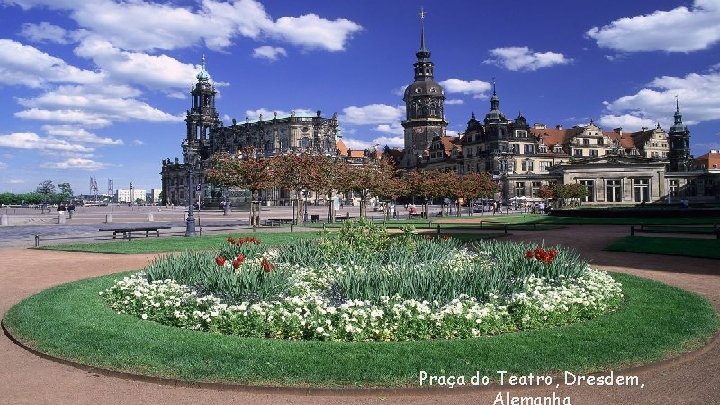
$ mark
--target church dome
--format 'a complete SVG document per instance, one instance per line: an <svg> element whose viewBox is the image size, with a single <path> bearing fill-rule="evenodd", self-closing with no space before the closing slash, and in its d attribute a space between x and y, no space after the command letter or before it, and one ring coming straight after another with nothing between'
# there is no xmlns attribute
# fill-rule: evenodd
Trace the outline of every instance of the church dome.
<svg viewBox="0 0 720 405"><path fill-rule="evenodd" d="M444 97L444 89L438 83L431 79L427 79L420 81L416 81L412 83L406 88L403 99L407 101L411 98L421 96L423 97L428 96L433 96Z"/></svg>

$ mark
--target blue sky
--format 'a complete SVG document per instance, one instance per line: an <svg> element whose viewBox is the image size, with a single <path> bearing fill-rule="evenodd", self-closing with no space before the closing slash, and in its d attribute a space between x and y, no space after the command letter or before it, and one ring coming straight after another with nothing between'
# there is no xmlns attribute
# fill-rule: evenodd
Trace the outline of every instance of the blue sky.
<svg viewBox="0 0 720 405"><path fill-rule="evenodd" d="M181 0L162 2L133 0L0 0L0 191L31 192L44 179L70 183L76 193L89 193L90 176L96 177L101 194L111 178L116 188L159 188L161 159L178 157L185 129L183 118L202 55L219 92L216 105L225 124L259 116L321 111L325 117L337 112L344 141L352 148L402 144L402 89L414 79L412 67L419 44L419 9L424 6L427 44L435 64L435 79L445 87L448 132L462 133L472 112L482 116L489 108L490 84L495 77L502 112L513 118L521 111L530 123L570 126L595 122L608 131L621 125L627 132L660 124L668 130L678 95L684 120L690 126L692 153L698 156L720 145L720 0L670 1L511 1L507 2L386 0L338 1Z"/></svg>

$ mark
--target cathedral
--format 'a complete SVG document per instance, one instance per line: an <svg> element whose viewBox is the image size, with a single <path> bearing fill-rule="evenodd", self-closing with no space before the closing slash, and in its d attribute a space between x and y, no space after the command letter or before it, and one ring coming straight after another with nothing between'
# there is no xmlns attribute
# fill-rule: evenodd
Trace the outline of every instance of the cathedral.
<svg viewBox="0 0 720 405"><path fill-rule="evenodd" d="M458 136L448 136L444 111L445 95L443 87L434 80L435 67L425 40L424 13L420 12L420 44L413 67L414 81L407 86L403 98L407 113L403 121L404 145L402 150L384 150L400 169L449 170L459 173L490 172L501 191L493 197L500 201L539 200L539 191L545 185L577 183L585 186L589 192L582 202L592 205L605 205L674 202L684 199L710 201L720 200L720 152L714 150L695 160L690 154L690 132L682 120L679 101L675 104L674 123L668 132L658 126L630 133L620 128L605 130L594 123L570 128L551 127L538 123L531 125L521 113L510 119L502 112L497 87L493 80L488 110L481 121L472 114L463 133ZM360 164L379 155L379 151L352 151L347 148L339 137L337 114L325 119L318 110L316 116L260 117L255 121L246 120L239 124L234 118L230 126L223 125L215 106L216 92L203 58L201 68L191 94L191 107L186 114L186 134L182 143L183 161L163 159L161 173L164 204L186 205L189 192L194 201L217 202L224 198L219 190L205 184L202 173L207 169L210 156L218 152L241 154L250 151L254 156L270 156L307 152L342 158L353 164ZM263 198L274 204L282 204L291 198L281 190L268 190Z"/></svg>
<svg viewBox="0 0 720 405"><path fill-rule="evenodd" d="M206 70L204 57L200 72L196 75L197 80L191 92L191 107L186 113L186 134L182 143L183 159L182 163L177 159L163 159L161 175L162 179L163 200L165 204L187 205L188 193L192 193L192 201L202 200L204 204L219 202L224 198L222 191L204 182L203 173L208 167L210 157L216 152L226 152L232 154L251 153L256 156L268 157L290 153L315 153L325 155L338 155L338 149L345 147L338 138L338 125L336 113L330 118L323 118L320 111L313 117L298 116L294 113L287 117L278 117L276 113L272 118L265 119L261 114L256 122L246 118L245 122L239 123L233 118L231 126L224 126L220 119L215 104L216 91L209 74ZM275 201L283 198L290 199L278 190L274 190L265 198ZM189 184L194 185L194 190L189 190ZM234 197L241 197L236 191Z"/></svg>

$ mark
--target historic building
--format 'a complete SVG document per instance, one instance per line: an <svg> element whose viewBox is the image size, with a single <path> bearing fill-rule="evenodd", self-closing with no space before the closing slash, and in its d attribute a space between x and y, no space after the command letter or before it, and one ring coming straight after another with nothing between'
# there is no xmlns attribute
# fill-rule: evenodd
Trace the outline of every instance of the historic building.
<svg viewBox="0 0 720 405"><path fill-rule="evenodd" d="M396 162L404 168L436 169L460 172L489 172L499 184L501 191L495 198L507 201L538 198L541 187L557 183L580 183L589 190L583 202L593 204L628 204L678 199L706 200L720 198L720 176L711 172L710 164L691 160L689 143L690 132L683 123L678 101L674 117L674 123L668 133L658 125L654 128L644 128L636 132L626 132L621 127L607 132L594 123L565 129L560 126L549 128L542 124L529 125L522 113L510 119L501 111L498 93L494 81L488 110L481 122L472 114L464 132L456 137L446 135L447 123L443 116L444 90L434 80L434 65L430 60L430 52L425 46L424 14L420 13L420 48L416 53L417 61L414 65L415 79L407 88L403 97L406 107L406 118L402 123L404 130L404 147L400 156L395 155ZM704 160L711 162L712 153Z"/></svg>
<svg viewBox="0 0 720 405"><path fill-rule="evenodd" d="M460 173L489 172L502 189L494 198L504 201L539 198L539 190L545 185L576 183L584 185L589 191L584 203L609 205L681 200L720 200L720 158L715 151L694 160L690 154L690 131L683 123L678 100L673 123L668 133L658 125L635 132L628 132L619 127L607 132L593 122L571 128L551 127L541 124L530 125L522 113L511 119L502 112L497 87L493 81L488 111L480 121L472 112L464 132L458 136L448 136L444 111L445 91L434 79L434 64L425 39L424 12L420 12L420 47L416 53L417 61L413 64L414 80L405 90L403 97L407 113L403 121L404 145L402 150L387 149L382 153L393 158L401 169L450 170ZM163 203L185 205L190 192L194 201L200 198L207 203L222 200L221 192L204 183L202 175L213 152L250 153L263 156L305 152L341 157L352 164L362 164L381 155L378 150L349 150L339 137L337 115L324 119L319 110L315 116L262 117L252 122L248 119L239 124L234 118L230 126L223 125L215 106L216 92L203 58L201 69L191 93L192 101L186 116L186 136L182 143L183 159L164 159L162 165ZM266 191L263 198L278 204L286 203L290 196L281 189ZM201 185L189 191L188 184Z"/></svg>
<svg viewBox="0 0 720 405"><path fill-rule="evenodd" d="M416 54L418 60L413 64L414 72L414 81L405 89L403 100L406 106L406 119L401 123L404 130L404 152L401 164L404 167L414 167L429 158L429 152L433 139L439 138L445 135L447 124L444 118L444 103L445 99L444 90L434 79L434 65L430 58L431 53L427 48L425 43L424 22L424 12L420 12L420 47Z"/></svg>
<svg viewBox="0 0 720 405"><path fill-rule="evenodd" d="M220 202L224 197L219 190L204 182L202 173L207 169L210 157L216 152L239 153L251 153L255 155L268 157L282 154L307 152L336 156L340 147L345 153L349 159L353 151L348 152L338 137L338 126L336 114L329 118L323 118L320 111L313 117L297 116L294 112L288 117L278 117L276 113L271 119L264 119L262 114L258 120L252 122L247 118L242 124L233 119L231 126L224 126L220 119L215 104L216 91L210 76L205 67L204 56L201 69L196 77L197 81L191 92L191 107L186 113L186 136L182 143L183 161L167 159L162 160L162 175L163 204L187 205L188 193L192 193L193 201L201 200L205 204ZM277 201L290 198L280 190L270 190L262 197L269 200ZM236 199L247 197L241 192L235 191L233 195ZM188 184L194 185L193 190L188 190Z"/></svg>

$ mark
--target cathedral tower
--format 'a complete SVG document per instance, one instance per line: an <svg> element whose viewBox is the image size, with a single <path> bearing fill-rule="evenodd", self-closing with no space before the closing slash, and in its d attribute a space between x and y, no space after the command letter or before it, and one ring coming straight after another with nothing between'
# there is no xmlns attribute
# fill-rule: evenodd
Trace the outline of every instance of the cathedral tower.
<svg viewBox="0 0 720 405"><path fill-rule="evenodd" d="M207 158L210 142L209 136L210 130L220 126L220 121L218 113L215 107L215 96L217 93L212 83L211 78L205 67L205 58L203 55L200 73L196 74L197 81L191 91L192 101L191 109L187 110L185 119L187 131L186 134L186 139L183 143L183 153L187 162L188 149L193 149L195 153L200 154L203 159Z"/></svg>
<svg viewBox="0 0 720 405"><path fill-rule="evenodd" d="M669 153L668 157L669 161L669 171L678 172L688 171L690 167L689 131L686 125L682 124L682 116L679 109L679 99L676 103L676 111L674 115L674 122L668 134L669 146Z"/></svg>
<svg viewBox="0 0 720 405"><path fill-rule="evenodd" d="M420 48L416 53L417 60L414 64L414 81L405 90L403 100L406 106L406 118L402 123L404 130L404 147L405 157L403 162L405 166L415 166L423 160L433 138L445 135L447 124L444 118L444 90L434 79L434 65L430 59L430 52L425 46L424 25L425 12L421 8L420 15Z"/></svg>

